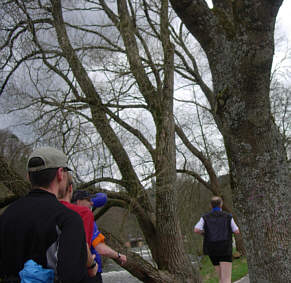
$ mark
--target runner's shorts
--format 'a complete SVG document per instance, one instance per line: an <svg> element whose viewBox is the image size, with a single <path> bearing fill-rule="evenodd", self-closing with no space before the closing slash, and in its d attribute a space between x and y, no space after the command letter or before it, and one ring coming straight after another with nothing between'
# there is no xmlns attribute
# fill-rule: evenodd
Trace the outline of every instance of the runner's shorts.
<svg viewBox="0 0 291 283"><path fill-rule="evenodd" d="M213 265L215 266L219 265L219 262L232 262L232 255L218 256L209 255L209 257Z"/></svg>

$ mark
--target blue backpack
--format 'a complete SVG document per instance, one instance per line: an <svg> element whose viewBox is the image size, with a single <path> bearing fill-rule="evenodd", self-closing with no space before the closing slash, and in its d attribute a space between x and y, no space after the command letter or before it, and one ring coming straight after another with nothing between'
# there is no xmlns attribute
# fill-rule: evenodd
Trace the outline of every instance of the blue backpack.
<svg viewBox="0 0 291 283"><path fill-rule="evenodd" d="M54 271L51 269L46 269L32 260L28 260L24 265L24 267L19 273L21 279L21 283L53 283L54 281Z"/></svg>

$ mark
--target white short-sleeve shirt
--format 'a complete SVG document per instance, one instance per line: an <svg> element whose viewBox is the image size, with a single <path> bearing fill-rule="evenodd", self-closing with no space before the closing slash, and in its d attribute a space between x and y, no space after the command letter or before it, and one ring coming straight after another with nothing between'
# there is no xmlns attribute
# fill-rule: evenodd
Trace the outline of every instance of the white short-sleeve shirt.
<svg viewBox="0 0 291 283"><path fill-rule="evenodd" d="M201 217L197 224L196 223L195 228L200 230L203 231L204 231L204 222L205 224L203 217ZM238 227L234 221L232 217L231 219L231 224L232 232L234 232L238 230Z"/></svg>

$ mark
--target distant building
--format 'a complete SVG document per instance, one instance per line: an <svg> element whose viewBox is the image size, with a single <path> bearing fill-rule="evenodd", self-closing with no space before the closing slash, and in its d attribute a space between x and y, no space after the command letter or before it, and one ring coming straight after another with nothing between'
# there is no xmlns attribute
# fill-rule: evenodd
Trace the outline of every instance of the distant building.
<svg viewBox="0 0 291 283"><path fill-rule="evenodd" d="M138 237L136 238L130 238L128 242L125 243L125 246L130 248L141 247L145 245L145 242L143 238L142 237Z"/></svg>

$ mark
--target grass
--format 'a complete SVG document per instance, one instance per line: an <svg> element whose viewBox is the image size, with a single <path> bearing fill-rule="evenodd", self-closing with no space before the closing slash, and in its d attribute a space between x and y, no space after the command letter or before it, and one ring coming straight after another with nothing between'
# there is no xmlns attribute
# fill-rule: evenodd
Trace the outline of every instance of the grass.
<svg viewBox="0 0 291 283"><path fill-rule="evenodd" d="M204 283L216 283L218 282L218 278L216 274L214 266L213 266L208 257L209 256L204 256L201 262L201 269L200 271L202 276L203 282ZM244 276L248 273L248 269L247 264L246 257L242 257L238 259L233 259L232 270L232 282L234 282L238 280Z"/></svg>

